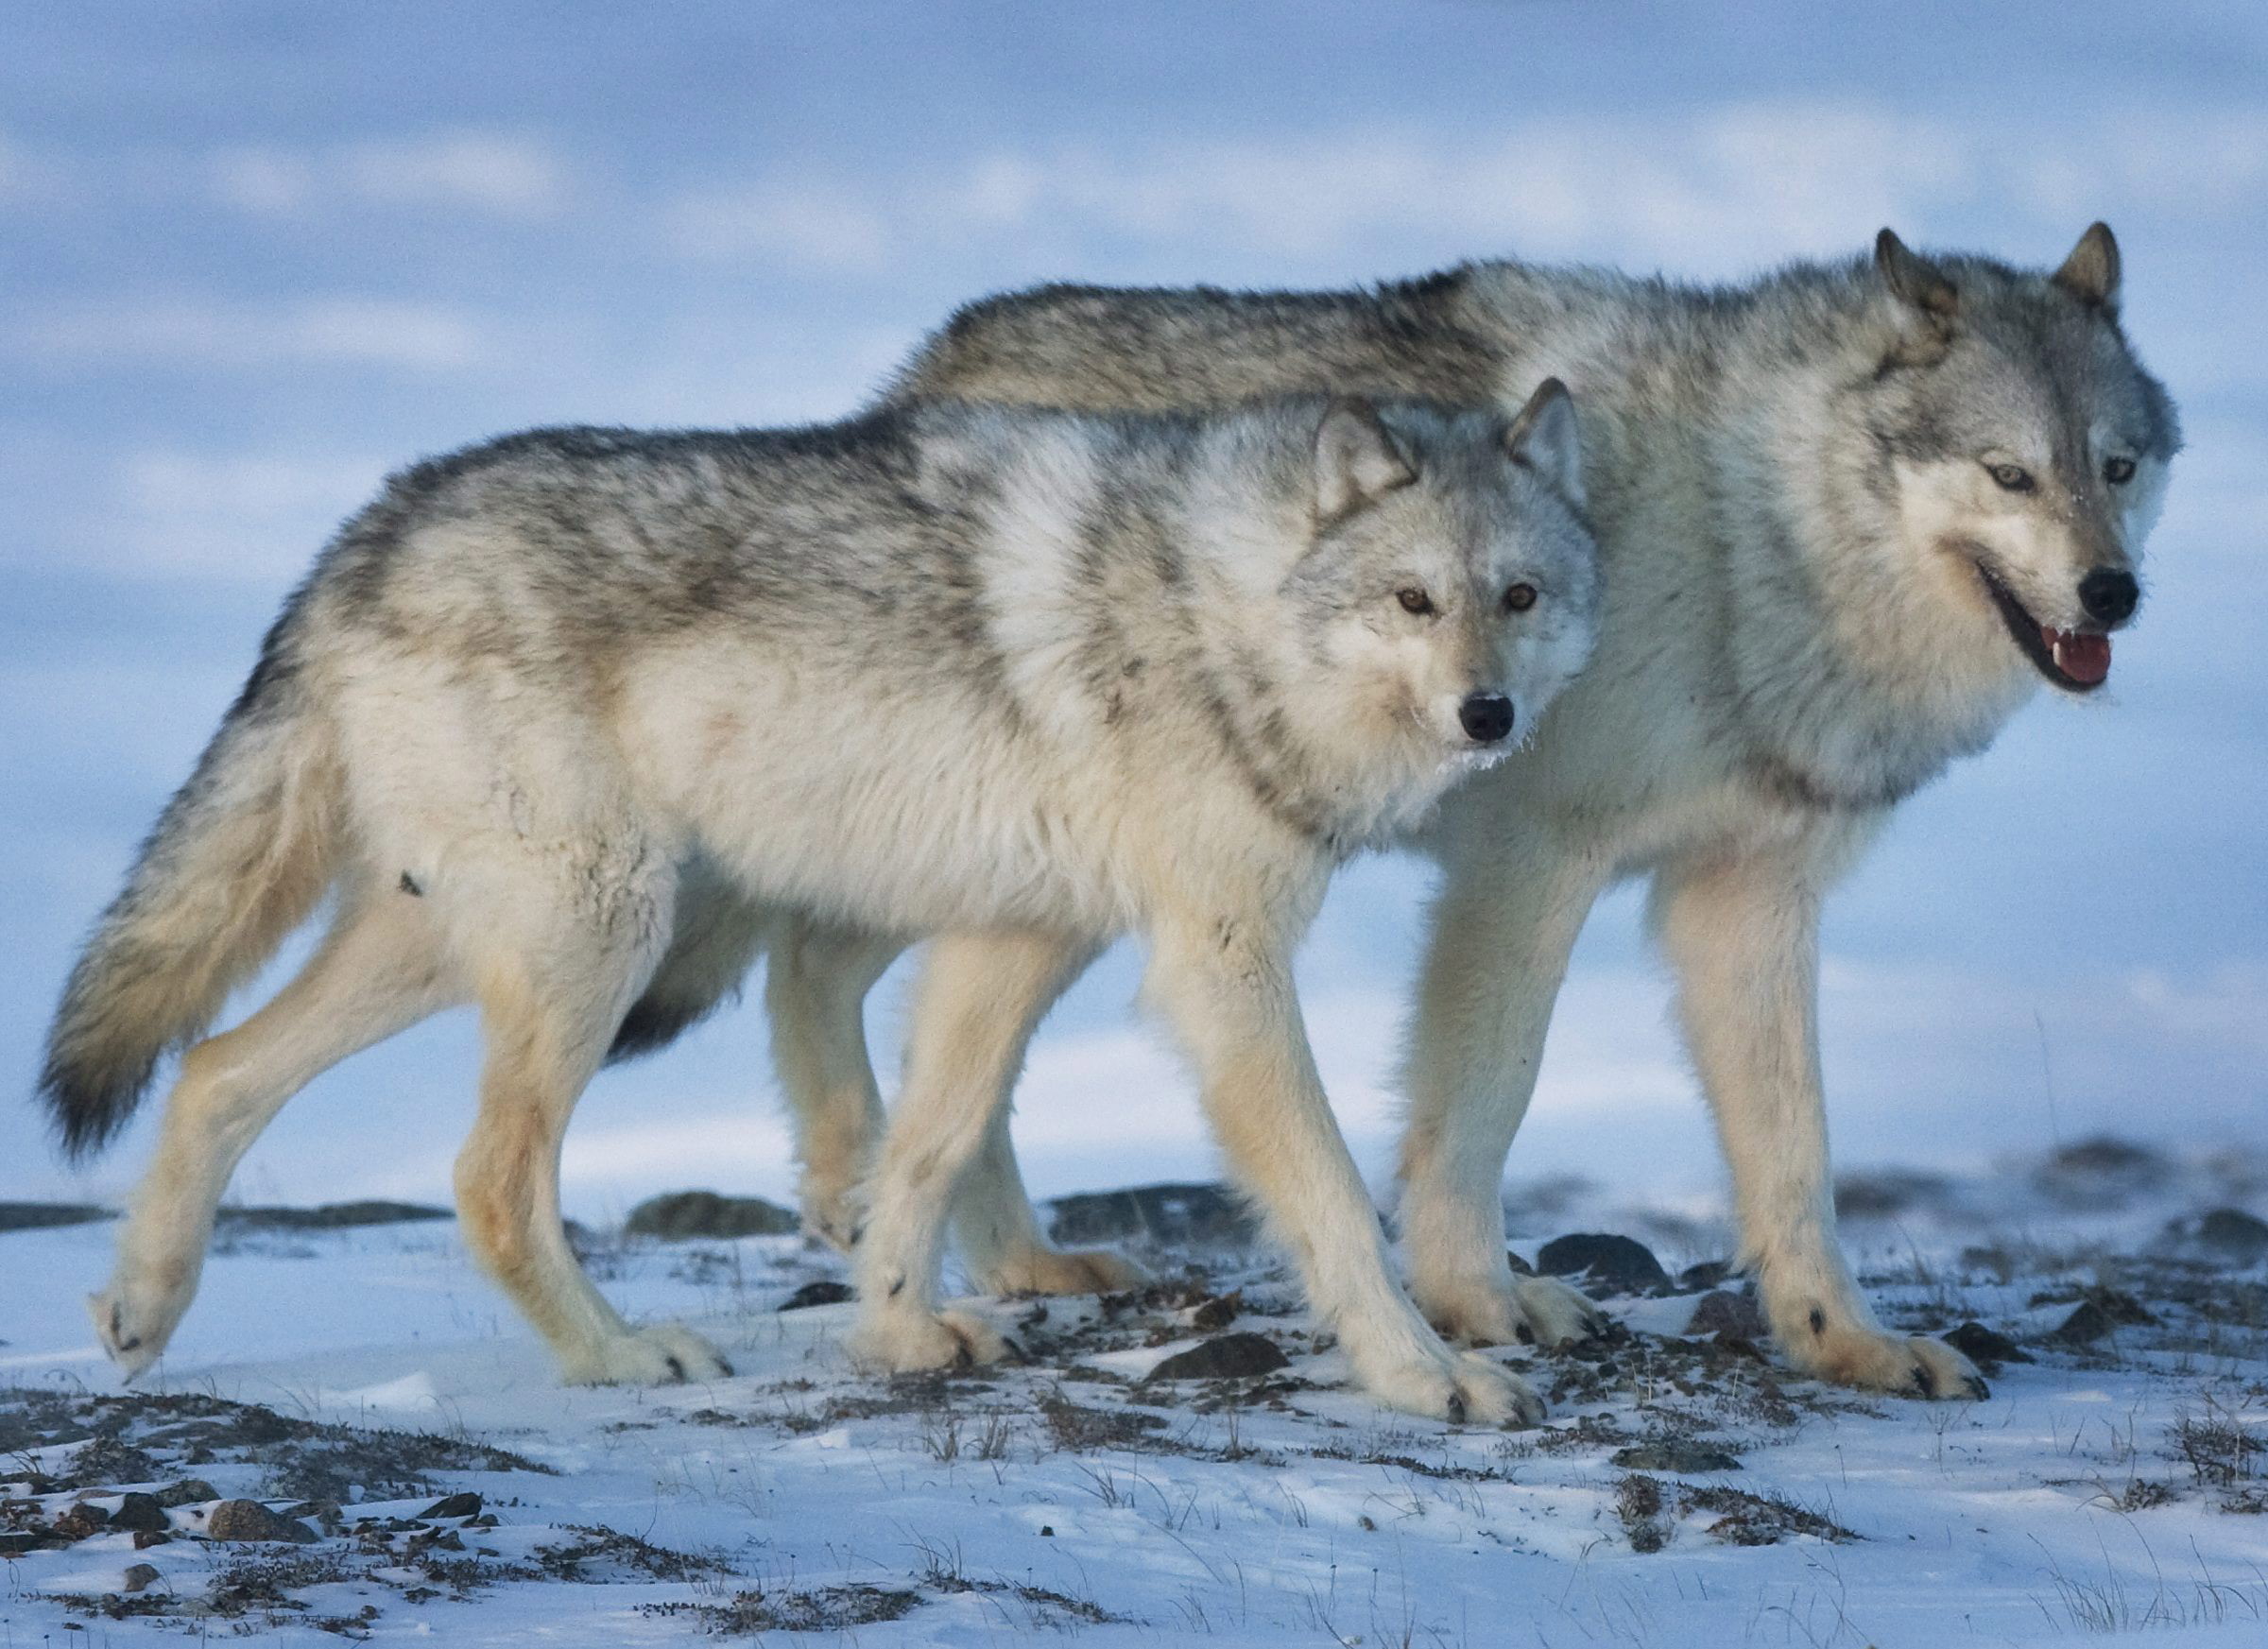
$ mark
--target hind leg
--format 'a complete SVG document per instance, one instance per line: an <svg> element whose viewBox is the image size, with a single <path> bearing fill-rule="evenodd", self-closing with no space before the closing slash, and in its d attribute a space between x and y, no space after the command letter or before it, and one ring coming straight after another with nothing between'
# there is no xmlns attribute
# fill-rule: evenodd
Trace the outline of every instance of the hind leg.
<svg viewBox="0 0 2268 1649"><path fill-rule="evenodd" d="M196 1292L216 1207L240 1159L290 1097L327 1068L418 1022L453 1001L436 936L415 898L379 892L346 905L313 958L269 1003L237 1027L190 1048L166 1104L160 1143L120 1233L116 1269L108 1286L89 1300L100 1339L129 1380L160 1356Z"/></svg>
<svg viewBox="0 0 2268 1649"><path fill-rule="evenodd" d="M944 936L934 943L923 971L909 1038L904 1085L876 1172L868 1224L855 1258L859 1315L850 1346L858 1362L893 1371L996 1358L1005 1348L998 1334L973 1317L938 1310L939 1263L957 1185L1006 1104L1032 1029L1049 1003L1084 969L1093 951L1084 939L1051 935L997 933ZM1038 1011L1002 1011L1003 1003L1037 1006Z"/></svg>
<svg viewBox="0 0 2268 1649"><path fill-rule="evenodd" d="M456 1161L455 1181L460 1220L474 1257L550 1345L568 1383L648 1383L723 1377L731 1371L722 1355L700 1337L675 1324L634 1329L609 1304L583 1272L567 1242L559 1204L559 1154L571 1112L662 949L666 888L634 886L614 891L597 913L564 903L547 920L521 921L502 952L486 953L472 969L487 1048L476 1124Z"/></svg>
<svg viewBox="0 0 2268 1649"><path fill-rule="evenodd" d="M799 1199L805 1228L848 1253L857 1239L862 1213L859 1191L884 1130L884 1113L865 1037L864 999L905 946L904 939L823 925L797 916L773 949L767 963L766 1002L773 1055L791 1113L800 1174Z"/></svg>
<svg viewBox="0 0 2268 1649"><path fill-rule="evenodd" d="M1108 1249L1057 1250L1042 1232L1021 1177L1009 1134L1011 1107L1004 1098L992 1114L978 1154L962 1178L954 1199L954 1228L964 1262L977 1289L987 1293L1064 1295L1108 1292L1141 1286L1149 1277L1140 1265ZM1026 1016L1025 1040L1048 1003L1001 1003L1002 1018Z"/></svg>

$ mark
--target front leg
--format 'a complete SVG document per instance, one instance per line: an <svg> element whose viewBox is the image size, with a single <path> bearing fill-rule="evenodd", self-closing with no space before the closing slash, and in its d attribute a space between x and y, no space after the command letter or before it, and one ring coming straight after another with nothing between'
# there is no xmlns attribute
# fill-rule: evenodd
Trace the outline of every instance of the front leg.
<svg viewBox="0 0 2268 1649"><path fill-rule="evenodd" d="M1987 1388L1968 1359L1937 1340L1884 1332L1858 1290L1837 1242L1817 1034L1817 923L1823 890L1855 842L1856 833L1823 828L1797 839L1744 853L1695 857L1665 867L1656 877L1653 911L1657 930L1677 973L1679 1014L1731 1168L1744 1264L1754 1268L1765 1318L1787 1358L1803 1371L1840 1384L1923 1398L1984 1397Z"/></svg>
<svg viewBox="0 0 2268 1649"><path fill-rule="evenodd" d="M1488 1424L1540 1418L1543 1405L1525 1383L1479 1353L1452 1351L1412 1306L1390 1274L1382 1225L1329 1108L1299 1018L1287 950L1263 915L1219 919L1195 930L1170 926L1156 935L1145 994L1174 1023L1197 1067L1205 1107L1239 1182L1255 1197L1273 1232L1296 1257L1315 1315L1335 1328L1362 1387L1383 1404L1418 1415Z"/></svg>

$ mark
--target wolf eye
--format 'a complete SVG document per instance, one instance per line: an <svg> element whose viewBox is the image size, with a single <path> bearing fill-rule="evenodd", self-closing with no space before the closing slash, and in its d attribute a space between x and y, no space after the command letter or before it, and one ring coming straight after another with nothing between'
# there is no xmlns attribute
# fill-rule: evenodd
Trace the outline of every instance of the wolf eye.
<svg viewBox="0 0 2268 1649"><path fill-rule="evenodd" d="M1507 587L1503 598L1504 610L1514 612L1523 612L1533 608L1538 598L1538 592L1532 584L1521 582Z"/></svg>
<svg viewBox="0 0 2268 1649"><path fill-rule="evenodd" d="M2034 490L2035 482L2031 472L2017 464L2000 463L1986 466L1994 480L2003 490L2015 492L2029 492Z"/></svg>
<svg viewBox="0 0 2268 1649"><path fill-rule="evenodd" d="M1414 615L1425 615L1435 611L1435 605L1427 592L1420 588L1409 587L1397 591L1397 599L1402 610Z"/></svg>
<svg viewBox="0 0 2268 1649"><path fill-rule="evenodd" d="M2104 467L2104 474L2106 481L2114 486L2126 484L2135 475L2137 467L2135 461L2130 458L2120 456L2107 459Z"/></svg>

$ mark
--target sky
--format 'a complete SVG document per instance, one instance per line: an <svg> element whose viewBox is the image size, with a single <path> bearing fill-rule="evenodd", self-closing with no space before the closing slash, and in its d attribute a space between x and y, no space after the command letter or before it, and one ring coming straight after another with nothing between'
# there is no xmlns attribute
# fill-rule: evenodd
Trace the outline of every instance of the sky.
<svg viewBox="0 0 2268 1649"><path fill-rule="evenodd" d="M2145 565L2147 605L2096 700L2033 703L1994 746L1910 803L1832 906L1825 941L1825 1052L1840 1161L1975 1165L2108 1129L2190 1151L2268 1141L2268 731L2256 642L2268 588L2268 10L2242 6L1670 4L1293 0L1046 7L953 3L180 8L146 2L12 9L0 33L0 1196L122 1196L150 1148L149 1117L84 1174L58 1162L29 1097L47 1016L78 941L248 670L266 623L330 530L398 464L506 430L541 423L757 424L842 416L956 302L1041 280L1332 286L1500 254L1735 280L1793 257L1851 253L1887 223L1911 241L2052 265L2097 216L2122 237L2129 333L2181 404L2189 438ZM1580 946L1512 1178L1568 1174L1705 1204L1722 1195L1707 1117L1665 1022L1667 989L1627 890L1603 902ZM754 1005L593 1086L565 1153L570 1211L603 1218L652 1190L696 1183L784 1195L793 1174ZM1214 1159L1179 1064L1129 1011L1137 963L1122 947L1062 1005L1035 1050L1017 1126L1039 1192L1213 1173ZM249 1201L447 1195L448 1165L471 1116L476 1041L461 1014L425 1026L320 1078L250 1154L234 1193ZM1318 1056L1358 1156L1383 1179L1394 1125L1391 1071L1430 879L1421 864L1382 857L1347 872L1301 957ZM872 1013L880 1060L893 1063L895 980Z"/></svg>

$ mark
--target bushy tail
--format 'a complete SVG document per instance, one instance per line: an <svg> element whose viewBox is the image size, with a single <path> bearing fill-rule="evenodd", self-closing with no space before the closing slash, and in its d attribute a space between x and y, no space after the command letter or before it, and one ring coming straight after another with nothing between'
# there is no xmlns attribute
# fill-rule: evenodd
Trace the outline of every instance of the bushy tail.
<svg viewBox="0 0 2268 1649"><path fill-rule="evenodd" d="M200 1037L233 988L259 968L320 899L332 878L340 791L332 746L272 637L260 665L143 848L123 890L105 913L70 976L50 1033L40 1087L67 1154L83 1158L107 1142L131 1116L162 1056Z"/></svg>

